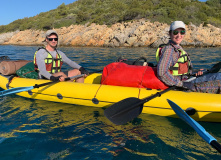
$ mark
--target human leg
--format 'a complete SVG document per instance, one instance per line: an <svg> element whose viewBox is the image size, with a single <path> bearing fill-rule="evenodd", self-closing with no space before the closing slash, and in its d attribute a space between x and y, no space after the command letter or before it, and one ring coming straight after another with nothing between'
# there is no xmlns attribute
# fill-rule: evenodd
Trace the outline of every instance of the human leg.
<svg viewBox="0 0 221 160"><path fill-rule="evenodd" d="M78 69L75 69L68 71L68 77L72 77L78 75L82 74L81 73ZM84 77L79 77L81 78L77 78L76 81L76 82L83 83L84 83Z"/></svg>
<svg viewBox="0 0 221 160"><path fill-rule="evenodd" d="M209 73L204 75L203 75L199 77L198 77L192 81L191 82L193 83L197 83L211 81L221 80L221 73Z"/></svg>
<svg viewBox="0 0 221 160"><path fill-rule="evenodd" d="M213 81L209 81L197 83L194 84L194 88L193 91L207 93L221 94L221 80L215 80Z"/></svg>
<svg viewBox="0 0 221 160"><path fill-rule="evenodd" d="M63 72L57 72L59 73L54 73L51 77L59 77L59 81L65 81L65 78L69 77ZM51 79L52 78L50 78L50 79Z"/></svg>
<svg viewBox="0 0 221 160"><path fill-rule="evenodd" d="M61 76L65 78L69 77L65 74L63 73L65 72L56 72L58 73L54 73L53 76L58 77L59 76Z"/></svg>

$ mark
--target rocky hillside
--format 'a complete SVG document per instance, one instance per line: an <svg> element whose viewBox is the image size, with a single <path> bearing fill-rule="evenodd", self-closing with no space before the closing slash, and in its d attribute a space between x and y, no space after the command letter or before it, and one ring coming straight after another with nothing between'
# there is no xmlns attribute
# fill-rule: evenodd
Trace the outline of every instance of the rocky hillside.
<svg viewBox="0 0 221 160"><path fill-rule="evenodd" d="M63 27L55 30L59 33L59 46L73 46L108 47L156 47L160 44L167 43L169 37L168 36L169 25L167 24L156 22L152 23L143 19L135 21L124 23L117 23L109 27L106 25L99 25L95 24L87 25L72 25L68 27ZM182 43L183 46L198 47L221 47L221 28L217 28L209 24L205 27L206 26L201 25L197 27L193 24L187 25L187 33L183 42ZM7 33L0 34L0 45L42 45L45 35L45 31L37 30L27 30L23 31L18 31Z"/></svg>

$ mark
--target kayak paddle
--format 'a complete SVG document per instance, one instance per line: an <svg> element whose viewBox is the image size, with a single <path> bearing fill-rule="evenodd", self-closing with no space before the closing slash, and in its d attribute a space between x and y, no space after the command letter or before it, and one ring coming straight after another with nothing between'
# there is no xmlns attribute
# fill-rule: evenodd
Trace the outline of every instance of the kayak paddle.
<svg viewBox="0 0 221 160"><path fill-rule="evenodd" d="M18 87L6 90L0 92L0 97L2 97L10 94L17 93L25 91L31 90L35 88L37 88L51 84L59 82L59 81L53 81L49 82L41 84L35 84L34 86L26 87ZM71 79L79 78L83 76L84 76L84 74L80 74L82 75L79 75L71 77L65 78L65 81L67 81Z"/></svg>
<svg viewBox="0 0 221 160"><path fill-rule="evenodd" d="M18 87L2 91L0 91L0 97L2 97L10 94L17 93L30 90L36 88L37 88L51 84L56 83L61 81L51 81L53 82L48 82L41 84L35 84L34 86L26 87ZM66 81L77 78L83 77L85 74L82 74L80 75L75 76L71 77L65 78L65 82ZM95 71L88 74L89 75L95 73L101 72L103 70L98 70L100 71Z"/></svg>
<svg viewBox="0 0 221 160"><path fill-rule="evenodd" d="M160 92L158 92L152 95L142 99L140 99L133 97L127 98L120 101L105 109L104 114L109 120L115 124L120 125L124 124L129 121L135 118L140 114L141 114L143 108L143 104L157 97L159 97L163 94L175 88L177 86L172 86Z"/></svg>
<svg viewBox="0 0 221 160"><path fill-rule="evenodd" d="M215 73L219 72L219 71L221 67L221 62L216 63L211 69L210 69L204 72L203 71L203 75L210 73ZM194 76L195 76L195 72L194 74L191 75ZM202 76L201 74L200 76ZM198 77L198 76L197 75L197 77Z"/></svg>
<svg viewBox="0 0 221 160"><path fill-rule="evenodd" d="M198 77L202 76L209 73L215 73L219 72L219 71L221 67L221 62L219 62L215 64L211 69L204 72L203 73L202 75L196 76L196 73L191 74L192 77L193 75L193 77L186 80L185 81L185 82L189 82L192 81Z"/></svg>
<svg viewBox="0 0 221 160"><path fill-rule="evenodd" d="M213 66L209 71L206 72L208 73L215 73L219 72L219 71L221 67L221 62L219 62Z"/></svg>
<svg viewBox="0 0 221 160"><path fill-rule="evenodd" d="M179 117L193 128L205 141L213 147L219 152L221 153L221 146L214 137L209 134L200 124L193 119L181 108L176 104L170 100L168 98L167 100L171 107L174 111Z"/></svg>

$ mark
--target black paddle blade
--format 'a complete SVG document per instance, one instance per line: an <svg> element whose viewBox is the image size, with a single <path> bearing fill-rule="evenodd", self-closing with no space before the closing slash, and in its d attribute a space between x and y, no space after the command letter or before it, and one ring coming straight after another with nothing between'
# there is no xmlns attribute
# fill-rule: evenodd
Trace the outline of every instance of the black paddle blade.
<svg viewBox="0 0 221 160"><path fill-rule="evenodd" d="M208 71L211 73L215 73L219 72L219 71L221 67L221 62L220 62L216 64Z"/></svg>
<svg viewBox="0 0 221 160"><path fill-rule="evenodd" d="M127 123L127 122L132 120L138 116L140 114L141 114L143 108L143 104L144 103L140 104L141 100L137 98L133 97L129 98L127 98L122 100L118 102L106 109L105 108L104 114L111 122L117 125L121 125Z"/></svg>

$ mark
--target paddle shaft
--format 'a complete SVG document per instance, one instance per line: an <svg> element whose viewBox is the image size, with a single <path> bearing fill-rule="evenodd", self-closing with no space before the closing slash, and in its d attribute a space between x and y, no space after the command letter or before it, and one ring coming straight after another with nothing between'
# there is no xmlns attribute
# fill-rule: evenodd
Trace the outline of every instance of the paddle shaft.
<svg viewBox="0 0 221 160"><path fill-rule="evenodd" d="M36 84L32 87L37 88L47 85L59 82L60 81L51 81L53 82L48 82L41 84ZM80 74L82 75L78 75L71 77L65 78L65 82L66 81L73 79L79 78L84 76L86 74ZM99 70L99 71L92 72L88 75L95 73L101 72L103 70Z"/></svg>
<svg viewBox="0 0 221 160"><path fill-rule="evenodd" d="M50 81L52 82L48 82L41 84L36 84L32 87L37 88L44 86L55 83L59 82L61 81ZM84 76L84 74L80 74L82 75L79 75L71 77L65 78L65 81L71 80L72 79L79 78Z"/></svg>
<svg viewBox="0 0 221 160"><path fill-rule="evenodd" d="M216 149L220 154L221 152L221 145L215 140L214 140L210 142L210 145Z"/></svg>
<svg viewBox="0 0 221 160"><path fill-rule="evenodd" d="M215 64L211 69L204 72L203 71L203 75L207 74L210 73L215 73L219 72L219 71L221 67L221 62L219 62ZM202 76L202 75L196 76L196 73L190 75L196 77Z"/></svg>
<svg viewBox="0 0 221 160"><path fill-rule="evenodd" d="M31 90L35 88L37 88L51 84L57 83L61 81L51 81L49 82L44 83L42 84L35 84L34 86L24 87L19 87L8 89L9 90L0 91L0 97L6 96L7 95L21 92ZM65 78L65 82L66 81L77 78L83 77L85 74L82 74L80 75L75 76L71 77ZM90 73L91 74L96 73L102 71L101 69L100 71L98 71Z"/></svg>
<svg viewBox="0 0 221 160"><path fill-rule="evenodd" d="M111 117L112 118L117 117L115 116L119 116L137 107L138 107L143 104L157 97L159 97L163 94L171 90L176 88L176 86L171 86L173 87L170 87L160 92L158 92L151 96L145 97L147 98L142 99L137 103L130 107L126 108L126 109L119 112Z"/></svg>

